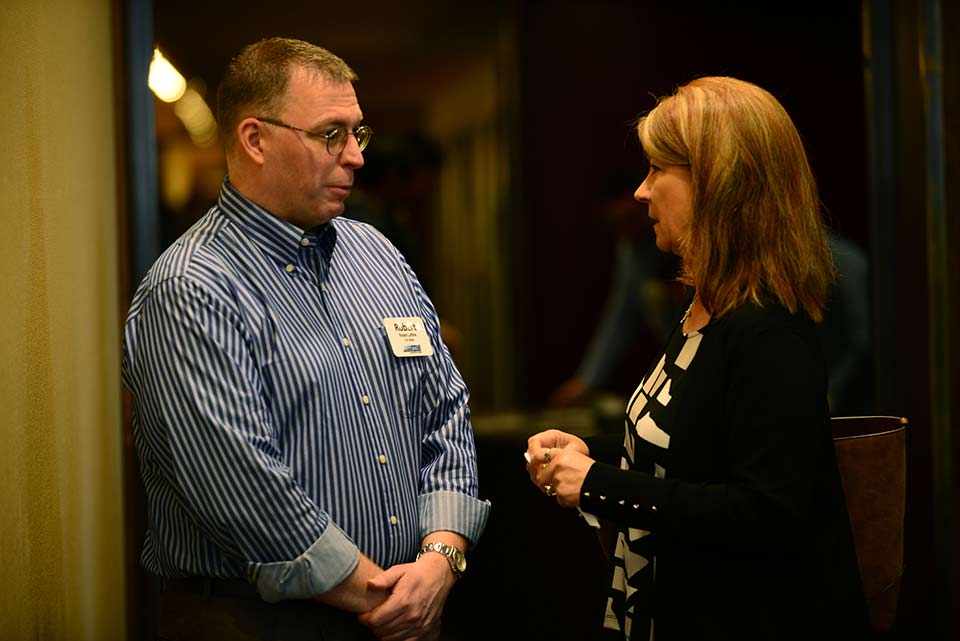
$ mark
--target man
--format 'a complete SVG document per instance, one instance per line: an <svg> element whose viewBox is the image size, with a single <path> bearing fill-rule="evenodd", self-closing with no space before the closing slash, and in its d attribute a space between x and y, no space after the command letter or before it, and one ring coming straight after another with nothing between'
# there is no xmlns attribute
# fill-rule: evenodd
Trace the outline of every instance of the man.
<svg viewBox="0 0 960 641"><path fill-rule="evenodd" d="M436 311L398 250L372 227L339 216L370 137L353 88L355 73L336 55L305 42L274 38L248 45L231 63L217 94L228 172L218 203L157 260L136 292L125 327L124 380L133 397L134 429L150 517L141 562L163 578L159 636L170 639L438 638L443 603L465 564L462 553L482 534L490 504L477 499L476 455L464 383L440 338Z"/></svg>

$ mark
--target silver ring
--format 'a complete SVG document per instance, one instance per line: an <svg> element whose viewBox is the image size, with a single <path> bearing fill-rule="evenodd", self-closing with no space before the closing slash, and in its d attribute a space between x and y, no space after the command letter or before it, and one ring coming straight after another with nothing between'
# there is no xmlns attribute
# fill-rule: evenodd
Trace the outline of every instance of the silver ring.
<svg viewBox="0 0 960 641"><path fill-rule="evenodd" d="M548 463L551 459L551 457L550 448L547 448L544 453L544 458Z"/></svg>
<svg viewBox="0 0 960 641"><path fill-rule="evenodd" d="M543 487L544 492L549 496L552 496L551 492L553 492L553 488L551 484L545 484Z"/></svg>

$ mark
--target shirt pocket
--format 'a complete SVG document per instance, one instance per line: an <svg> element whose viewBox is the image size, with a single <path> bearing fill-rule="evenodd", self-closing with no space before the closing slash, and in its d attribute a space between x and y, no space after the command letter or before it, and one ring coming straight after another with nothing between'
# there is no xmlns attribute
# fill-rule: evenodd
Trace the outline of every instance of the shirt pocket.
<svg viewBox="0 0 960 641"><path fill-rule="evenodd" d="M400 414L411 419L424 416L435 410L441 402L442 390L438 366L440 353L435 346L433 356L398 357L393 352L385 329L382 325L377 328L389 366L387 370L392 379L386 383L396 392Z"/></svg>

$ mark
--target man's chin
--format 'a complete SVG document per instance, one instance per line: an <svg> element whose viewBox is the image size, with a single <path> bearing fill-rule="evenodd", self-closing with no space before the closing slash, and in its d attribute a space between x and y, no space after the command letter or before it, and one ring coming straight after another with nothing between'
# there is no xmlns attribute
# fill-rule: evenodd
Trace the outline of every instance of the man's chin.
<svg viewBox="0 0 960 641"><path fill-rule="evenodd" d="M286 218L286 219L304 230L312 229L324 224L341 215L345 208L341 205L339 208L326 208L322 211L317 211L305 213L296 218Z"/></svg>
<svg viewBox="0 0 960 641"><path fill-rule="evenodd" d="M324 204L315 214L316 219L320 221L316 224L321 224L329 221L343 214L345 210L345 201L331 201Z"/></svg>

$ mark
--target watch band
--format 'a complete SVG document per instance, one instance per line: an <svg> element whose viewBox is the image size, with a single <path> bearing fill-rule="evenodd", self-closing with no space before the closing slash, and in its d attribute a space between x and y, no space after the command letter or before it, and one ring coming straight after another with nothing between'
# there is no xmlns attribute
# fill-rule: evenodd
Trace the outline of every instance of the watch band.
<svg viewBox="0 0 960 641"><path fill-rule="evenodd" d="M465 557L462 551L456 547L438 541L434 541L423 546L418 553L416 558L419 559L424 553L431 552L436 552L446 557L453 573L458 578L462 576L466 568L466 562Z"/></svg>

